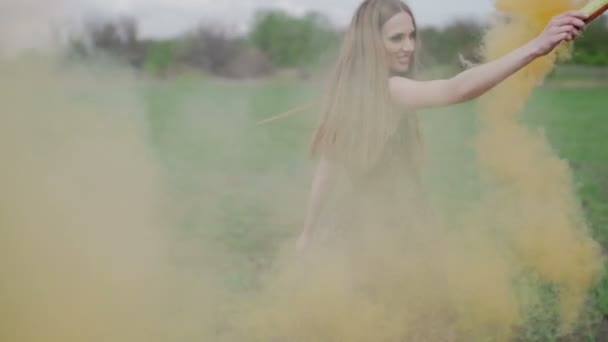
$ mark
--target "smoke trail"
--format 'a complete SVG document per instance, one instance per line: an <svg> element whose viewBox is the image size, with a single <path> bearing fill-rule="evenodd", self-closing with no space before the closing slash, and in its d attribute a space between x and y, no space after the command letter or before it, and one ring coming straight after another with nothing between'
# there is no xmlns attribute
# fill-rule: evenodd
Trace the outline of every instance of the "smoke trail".
<svg viewBox="0 0 608 342"><path fill-rule="evenodd" d="M45 62L39 61L3 61L1 65L0 100L2 107L0 130L0 147L2 158L0 208L0 244L2 283L0 294L3 304L0 310L0 339L4 341L118 341L155 340L168 284L164 279L168 276L165 222L161 169L157 166L152 153L144 143L145 133L141 114L136 101L115 82L109 87L104 77L90 78L76 72L70 76ZM115 106L101 105L110 100ZM114 82L121 76L113 75Z"/></svg>
<svg viewBox="0 0 608 342"><path fill-rule="evenodd" d="M0 271L0 340L28 342L137 341L235 341L230 328L234 313L243 307L237 288L241 288L252 259L268 254L272 241L260 241L266 232L244 236L243 231L250 229L247 214L235 209L242 197L261 206L273 206L282 213L267 217L280 222L273 228L278 232L299 214L299 205L279 195L280 203L274 203L278 190L270 195L266 189L278 182L293 184L292 176L266 173L254 180L258 185L249 188L235 185L252 179L242 166L265 158L233 147L247 145L253 137L240 130L238 121L248 114L249 97L230 103L241 116L212 115L232 110L215 95L207 95L202 105L198 90L173 111L162 105L171 100L171 95L162 91L161 104L142 101L144 83L134 79L129 71L113 65L92 63L83 67L44 57L22 58L15 60L0 60L0 103L0 153L3 166L0 171ZM207 150L197 149L197 158L192 158L193 139L202 139ZM161 121L167 124L156 132L149 127ZM251 128L253 120L250 116L243 127ZM154 133L156 137L156 149L151 143ZM234 167L224 158L238 162ZM153 122L152 115L163 115Z"/></svg>
<svg viewBox="0 0 608 342"><path fill-rule="evenodd" d="M556 60L568 58L570 45L563 45L556 52L538 60L503 83L482 100L480 109L482 128L477 144L481 170L492 190L486 197L487 210L492 213L495 224L505 233L504 240L514 248L518 267L524 269L531 268L543 280L559 286L559 315L563 332L568 332L581 314L587 293L602 269L602 260L598 245L592 240L575 192L572 173L567 162L558 157L541 132L534 131L518 122L518 115L534 89L554 67ZM539 34L554 15L580 6L580 2L574 3L568 0L525 1L519 0L501 0L496 3L497 10L510 13L511 17L508 22L497 25L488 32L485 39L485 51L487 58L491 60L529 41Z"/></svg>
<svg viewBox="0 0 608 342"><path fill-rule="evenodd" d="M213 249L213 243L185 242L179 234L178 218L180 214L163 166L149 143L147 117L138 94L139 85L122 68L106 66L83 68L68 66L41 57L0 62L0 100L2 107L0 118L0 152L3 167L0 172L0 267L2 278L0 285L0 340L29 342L136 341L185 341L212 340L216 329L226 323L219 314L230 301L216 281L224 275L218 262L226 256L220 247Z"/></svg>

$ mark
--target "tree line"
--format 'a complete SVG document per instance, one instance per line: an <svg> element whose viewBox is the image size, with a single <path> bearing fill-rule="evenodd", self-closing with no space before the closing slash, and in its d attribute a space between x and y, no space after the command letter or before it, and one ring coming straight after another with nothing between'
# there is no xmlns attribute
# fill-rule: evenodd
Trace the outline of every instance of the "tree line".
<svg viewBox="0 0 608 342"><path fill-rule="evenodd" d="M300 70L303 74L325 64L335 56L339 48L343 31L335 28L327 17L318 12L309 12L302 16L294 16L280 10L264 10L256 14L250 30L245 34L238 34L226 28L215 25L201 24L190 31L178 36L167 39L143 39L139 36L138 25L134 18L126 17L109 20L88 20L79 34L73 34L67 44L68 55L72 58L86 59L103 54L120 60L143 72L163 77L170 75L172 71L183 69L197 69L212 75L231 78L247 78L265 76L276 70L286 68ZM421 54L419 59L425 67L441 66L462 67L463 60L475 63L480 61L479 50L485 27L482 23L467 19L458 19L442 27L425 26L418 30ZM608 20L605 15L591 23L583 36L575 42L573 58L569 63L584 65L608 66Z"/></svg>

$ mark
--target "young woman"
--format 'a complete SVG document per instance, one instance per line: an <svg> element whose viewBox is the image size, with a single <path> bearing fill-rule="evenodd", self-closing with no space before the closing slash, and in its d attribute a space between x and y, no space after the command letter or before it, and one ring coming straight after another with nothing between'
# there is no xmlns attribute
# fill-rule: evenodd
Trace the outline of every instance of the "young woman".
<svg viewBox="0 0 608 342"><path fill-rule="evenodd" d="M574 39L584 30L586 15L575 10L554 17L538 37L497 60L473 67L449 79L417 82L414 77L417 42L416 37L416 23L410 8L400 0L365 0L358 8L347 32L321 108L320 119L312 140L311 153L318 161L312 187L304 230L298 240L298 248L305 248L317 233L337 232L344 236L357 232L372 236L379 226L394 232L411 229L423 225L423 217L429 215L419 178L420 141L416 111L424 108L453 105L477 98L537 58L547 54L562 42Z"/></svg>

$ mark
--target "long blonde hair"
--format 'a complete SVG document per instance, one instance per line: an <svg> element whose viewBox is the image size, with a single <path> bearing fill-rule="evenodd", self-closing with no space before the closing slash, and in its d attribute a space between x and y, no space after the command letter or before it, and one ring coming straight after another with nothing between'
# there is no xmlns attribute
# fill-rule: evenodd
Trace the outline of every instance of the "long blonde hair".
<svg viewBox="0 0 608 342"><path fill-rule="evenodd" d="M329 80L327 89L321 103L319 121L313 136L311 146L311 154L314 159L323 156L331 160L335 160L355 168L366 168L374 164L381 156L386 143L399 127L400 121L404 116L391 100L388 82L390 75L381 30L383 25L397 13L406 12L414 19L411 9L400 0L365 0L358 8L345 35L338 59ZM409 71L407 76L412 76L413 71Z"/></svg>

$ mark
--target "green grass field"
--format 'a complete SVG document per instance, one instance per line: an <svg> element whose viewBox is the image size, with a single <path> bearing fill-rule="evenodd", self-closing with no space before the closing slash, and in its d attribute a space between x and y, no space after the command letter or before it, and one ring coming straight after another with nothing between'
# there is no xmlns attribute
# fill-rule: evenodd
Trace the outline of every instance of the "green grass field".
<svg viewBox="0 0 608 342"><path fill-rule="evenodd" d="M149 118L151 139L168 172L174 190L182 202L182 231L184 235L203 244L210 239L218 243L228 256L225 262L228 267L226 282L237 289L255 287L255 271L267 263L284 243L294 238L301 228L313 166L307 158L307 141L314 124L314 110L306 110L289 118L264 125L256 125L256 121L310 102L320 93L316 86L297 82L235 83L184 78L146 86L144 100ZM592 87L566 87L556 82L550 83L535 91L521 118L530 127L543 129L558 155L569 161L579 185L578 192L594 235L604 248L608 247L608 86L596 85ZM463 105L421 113L432 162L435 167L429 173L442 179L447 188L464 193L475 187L473 140L475 136L477 116L475 102ZM608 280L599 284L593 295L603 314L608 316ZM568 81L578 79L568 73ZM449 166L450 173L441 166Z"/></svg>

